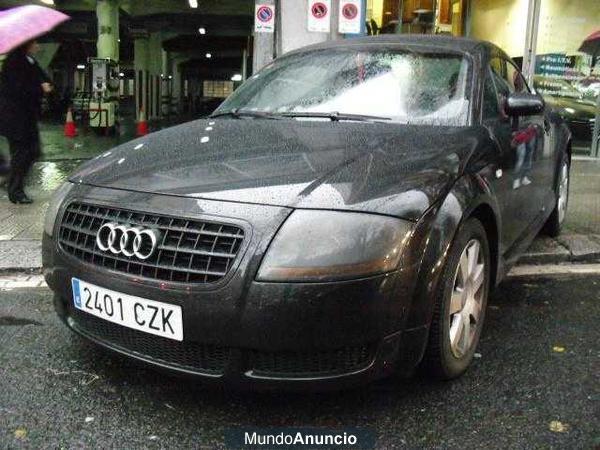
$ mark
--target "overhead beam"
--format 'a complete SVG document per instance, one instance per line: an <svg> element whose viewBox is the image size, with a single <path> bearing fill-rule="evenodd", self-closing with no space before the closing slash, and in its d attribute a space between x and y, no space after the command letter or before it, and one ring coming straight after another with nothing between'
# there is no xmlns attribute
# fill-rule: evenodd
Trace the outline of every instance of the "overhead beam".
<svg viewBox="0 0 600 450"><path fill-rule="evenodd" d="M246 0L230 0L226 1L204 0L198 0L198 8L190 8L189 4L187 0L154 0L150 1L130 0L124 0L123 7L133 16L143 16L155 14L185 13L192 15L246 15L253 16L254 4Z"/></svg>

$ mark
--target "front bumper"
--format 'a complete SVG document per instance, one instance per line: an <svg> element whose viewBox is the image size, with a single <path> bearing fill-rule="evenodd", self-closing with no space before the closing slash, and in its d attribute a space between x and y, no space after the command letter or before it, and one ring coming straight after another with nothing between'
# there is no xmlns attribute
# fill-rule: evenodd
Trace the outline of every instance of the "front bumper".
<svg viewBox="0 0 600 450"><path fill-rule="evenodd" d="M219 332L212 331L212 327L190 308L184 308L184 342L179 342L151 335L102 320L73 308L71 296L54 295L54 306L59 316L74 332L104 347L160 369L176 374L194 377L211 382L240 387L334 389L360 384L385 376L399 368L410 370L419 362L427 336L426 327L389 333L378 325L386 321L376 309L390 299L389 295L381 296L379 300L371 298L373 307L365 307L362 295L377 294L373 287L382 283L380 278L351 283L336 290L336 298L345 303L345 309L338 305L326 312L322 309L299 316L296 307L280 308L273 316L266 307L262 318L260 309L251 307L235 328L225 327ZM288 290L287 295L297 298L296 304L309 306L315 293L307 286L286 286L276 286L274 291L264 286L258 287L262 292ZM69 275L59 276L55 273L48 281L52 286L68 284ZM352 305L360 304L361 312L355 311L346 314L342 309L353 310ZM321 302L327 303L327 299L320 298ZM358 295L351 295L358 289Z"/></svg>
<svg viewBox="0 0 600 450"><path fill-rule="evenodd" d="M192 217L213 212L257 224L253 217L273 217L272 221L255 227L246 251L235 270L226 281L215 286L194 286L164 283L119 273L78 260L63 251L52 237L45 235L43 242L44 273L49 286L55 291L55 307L59 316L75 332L107 348L169 372L242 387L334 389L365 382L388 374L399 366L410 371L420 360L427 336L427 328L403 329L413 294L417 264L406 264L402 271L362 279L330 283L267 283L254 281L261 255L287 213L278 209L267 216L259 207L230 206L236 211L223 211L224 205L170 197L167 212ZM151 335L107 322L73 308L71 285L72 277L122 293L179 305L183 312L184 341L178 342ZM158 203L156 196L136 195L135 202L141 209L152 211ZM89 188L84 197L108 202L106 190ZM130 199L124 198L122 203L131 203Z"/></svg>
<svg viewBox="0 0 600 450"><path fill-rule="evenodd" d="M90 326L90 322L97 322L101 320L90 316L88 321L82 318L83 313L74 313L59 296L54 300L57 313L69 328L86 339L109 350L125 356L145 365L172 375L196 379L204 383L243 389L334 390L360 385L386 376L399 369L410 370L417 364L421 357L428 331L426 327L398 332L369 345L349 347L331 351L307 351L263 352L255 349L239 348L230 348L186 342L187 356L197 356L199 364L205 363L207 368L194 367L177 364L173 359L162 359L149 354L154 352L158 343L166 340L132 330L122 329L130 339L116 339L114 334L98 333L98 327ZM174 355L179 352L175 349L180 343L169 344L174 346L167 350L163 346L160 353ZM266 366L285 368L285 372L265 370ZM295 368L310 366L314 371L296 372ZM153 347L148 353L143 353L144 343ZM113 327L109 322L103 322L104 329ZM358 364L343 364L343 359ZM137 343L130 337L138 335Z"/></svg>

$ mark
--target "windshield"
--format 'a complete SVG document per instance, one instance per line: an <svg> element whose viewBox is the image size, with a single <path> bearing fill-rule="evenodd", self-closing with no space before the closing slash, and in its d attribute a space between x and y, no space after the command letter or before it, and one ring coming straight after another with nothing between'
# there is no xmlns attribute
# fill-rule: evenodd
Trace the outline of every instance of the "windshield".
<svg viewBox="0 0 600 450"><path fill-rule="evenodd" d="M303 113L304 121L312 113L349 115L376 116L393 122L459 126L467 124L469 113L470 70L468 61L463 56L444 53L417 53L404 50L371 50L346 48L321 50L296 54L277 60L252 77L224 102L215 113L240 110L272 113Z"/></svg>

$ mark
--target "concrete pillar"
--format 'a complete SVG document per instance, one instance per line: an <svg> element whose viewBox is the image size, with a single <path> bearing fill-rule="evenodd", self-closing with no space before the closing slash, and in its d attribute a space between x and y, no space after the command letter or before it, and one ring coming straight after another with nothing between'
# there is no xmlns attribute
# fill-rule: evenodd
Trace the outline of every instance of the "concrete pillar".
<svg viewBox="0 0 600 450"><path fill-rule="evenodd" d="M178 113L182 113L182 107L181 103L183 95L183 79L180 65L188 59L188 58L181 56L174 56L171 60L172 91L172 95L173 105L175 109Z"/></svg>
<svg viewBox="0 0 600 450"><path fill-rule="evenodd" d="M596 111L595 122L592 135L591 155L597 158L600 158L600 95L598 95L596 105Z"/></svg>
<svg viewBox="0 0 600 450"><path fill-rule="evenodd" d="M162 86L160 74L163 73L163 61L164 61L162 45L162 33L158 32L159 33L151 33L148 42L148 57L150 93L149 104L149 118L156 119L161 116L161 90Z"/></svg>
<svg viewBox="0 0 600 450"><path fill-rule="evenodd" d="M96 10L98 25L97 54L98 58L109 58L119 62L119 0L97 0Z"/></svg>
<svg viewBox="0 0 600 450"><path fill-rule="evenodd" d="M522 63L522 71L529 85L532 86L534 77L538 30L541 5L541 0L528 0L528 10L526 34L523 62Z"/></svg>
<svg viewBox="0 0 600 450"><path fill-rule="evenodd" d="M275 49L275 33L263 32L254 32L253 65L253 72L256 72L273 60ZM275 0L255 0L257 4L269 4L275 7ZM278 9L275 9L276 15L275 26L276 30L280 26L278 23L279 13Z"/></svg>
<svg viewBox="0 0 600 450"><path fill-rule="evenodd" d="M135 88L136 116L136 120L139 119L139 112L142 108L147 115L148 113L148 97L147 74L149 69L148 58L148 38L144 37L141 37L134 40L134 61L135 81L136 79Z"/></svg>
<svg viewBox="0 0 600 450"><path fill-rule="evenodd" d="M339 0L331 0L331 20L329 33L315 32L309 32L307 26L308 0L280 0L279 4L280 12L280 40L277 47L279 56L297 48L326 41L340 39L344 36L338 33L338 22Z"/></svg>
<svg viewBox="0 0 600 450"><path fill-rule="evenodd" d="M331 0L330 33L316 32L309 32L307 26L308 0L256 0L256 4L272 4L275 8L276 17L275 24L275 33L268 33L262 32L254 34L254 47L253 72L257 71L272 61L275 55L279 56L297 48L325 41L339 39L343 37L338 31L338 22L339 0Z"/></svg>
<svg viewBox="0 0 600 450"><path fill-rule="evenodd" d="M248 53L246 48L244 48L242 56L241 71L240 73L242 77L242 81L246 81L247 77L247 63Z"/></svg>
<svg viewBox="0 0 600 450"><path fill-rule="evenodd" d="M147 119L155 119L161 117L161 93L162 89L161 74L168 75L168 71L165 65L168 60L168 56L162 48L162 43L163 37L161 33L152 33L134 40L134 67L136 74L136 108L139 114L139 109L143 107Z"/></svg>

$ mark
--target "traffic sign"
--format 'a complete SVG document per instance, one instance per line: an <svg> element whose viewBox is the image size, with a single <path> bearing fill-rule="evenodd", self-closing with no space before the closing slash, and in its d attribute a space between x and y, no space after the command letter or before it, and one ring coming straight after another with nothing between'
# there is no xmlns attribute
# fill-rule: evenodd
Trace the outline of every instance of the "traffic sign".
<svg viewBox="0 0 600 450"><path fill-rule="evenodd" d="M330 32L331 10L331 0L309 0L308 9L308 31L317 32Z"/></svg>
<svg viewBox="0 0 600 450"><path fill-rule="evenodd" d="M269 4L257 4L255 8L255 32L267 32L274 33L275 17L275 13L274 6Z"/></svg>
<svg viewBox="0 0 600 450"><path fill-rule="evenodd" d="M362 15L361 0L340 0L339 22L338 29L340 33L349 34L357 34L361 33Z"/></svg>

